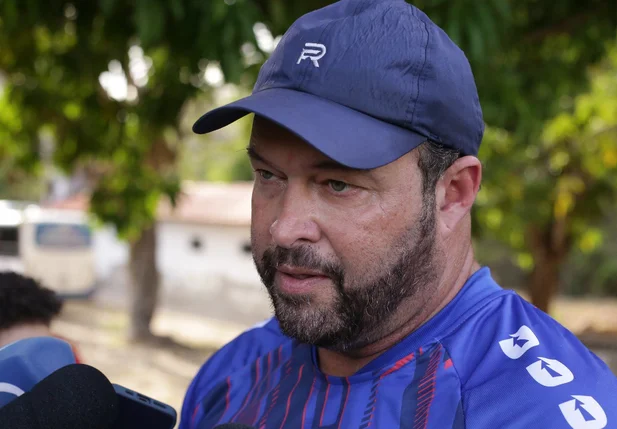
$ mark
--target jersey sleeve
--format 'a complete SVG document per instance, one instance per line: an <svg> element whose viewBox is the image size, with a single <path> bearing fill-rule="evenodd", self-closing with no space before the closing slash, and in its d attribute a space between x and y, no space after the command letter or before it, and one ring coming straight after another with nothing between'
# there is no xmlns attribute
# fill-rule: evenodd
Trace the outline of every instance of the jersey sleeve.
<svg viewBox="0 0 617 429"><path fill-rule="evenodd" d="M190 384L185 396L181 413L179 429L193 429L192 422L202 400L217 383L234 372L253 362L262 355L267 353L289 339L280 332L277 321L273 318L246 331L214 353L200 369Z"/></svg>
<svg viewBox="0 0 617 429"><path fill-rule="evenodd" d="M549 316L515 294L510 294L497 300L483 310L483 314L457 334L458 338L453 346L459 367L462 384L462 401L465 418L465 427L477 429L499 428L510 429L537 428L590 429L617 428L617 379L605 363L580 342L577 337Z"/></svg>

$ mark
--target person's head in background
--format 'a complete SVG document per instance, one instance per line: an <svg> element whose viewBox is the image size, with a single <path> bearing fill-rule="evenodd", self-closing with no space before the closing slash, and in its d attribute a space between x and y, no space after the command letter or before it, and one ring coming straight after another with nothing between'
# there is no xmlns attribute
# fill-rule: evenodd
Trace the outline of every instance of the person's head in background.
<svg viewBox="0 0 617 429"><path fill-rule="evenodd" d="M53 336L51 329L51 323L61 312L63 304L54 292L38 283L35 279L13 272L0 272L0 347L22 339L40 336Z"/></svg>

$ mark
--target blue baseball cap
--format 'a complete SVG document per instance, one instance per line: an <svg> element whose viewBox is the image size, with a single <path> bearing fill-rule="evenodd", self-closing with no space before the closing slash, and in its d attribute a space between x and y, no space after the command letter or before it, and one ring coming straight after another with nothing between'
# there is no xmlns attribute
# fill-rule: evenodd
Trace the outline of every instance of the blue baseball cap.
<svg viewBox="0 0 617 429"><path fill-rule="evenodd" d="M336 162L352 168L371 169L388 164L429 140L457 150L464 155L477 155L484 131L484 124L476 86L470 65L465 55L446 34L421 11L403 0L343 0L302 16L292 24L260 71L251 95L206 113L193 126L194 133L205 134L221 128L251 113L265 118L289 130Z"/></svg>

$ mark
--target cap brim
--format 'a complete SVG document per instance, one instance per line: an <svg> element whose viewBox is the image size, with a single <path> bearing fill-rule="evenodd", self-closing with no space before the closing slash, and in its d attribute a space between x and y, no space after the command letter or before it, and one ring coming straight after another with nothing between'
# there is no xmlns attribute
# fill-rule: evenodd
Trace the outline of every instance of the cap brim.
<svg viewBox="0 0 617 429"><path fill-rule="evenodd" d="M294 90L281 88L273 88L258 92L239 100L206 113L193 125L193 131L198 134L205 134L224 127L251 113L261 116L287 129L333 160L348 167L360 169L373 169L387 164L399 158L424 142L428 138L404 128L388 123L333 102L310 94Z"/></svg>

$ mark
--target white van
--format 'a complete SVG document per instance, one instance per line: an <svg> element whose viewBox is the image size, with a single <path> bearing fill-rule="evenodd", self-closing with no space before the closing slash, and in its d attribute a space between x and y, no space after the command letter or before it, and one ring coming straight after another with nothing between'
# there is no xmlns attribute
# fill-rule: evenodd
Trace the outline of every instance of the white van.
<svg viewBox="0 0 617 429"><path fill-rule="evenodd" d="M80 211L61 210L42 208L37 205L0 201L0 270L11 269L37 279L45 286L55 291L62 297L87 297L94 291L96 280L92 230L88 223L87 215Z"/></svg>
<svg viewBox="0 0 617 429"><path fill-rule="evenodd" d="M17 202L5 200L0 200L0 271L14 271L20 273L24 273L24 268L19 249L19 237L23 220L23 212L29 204L26 202Z"/></svg>

